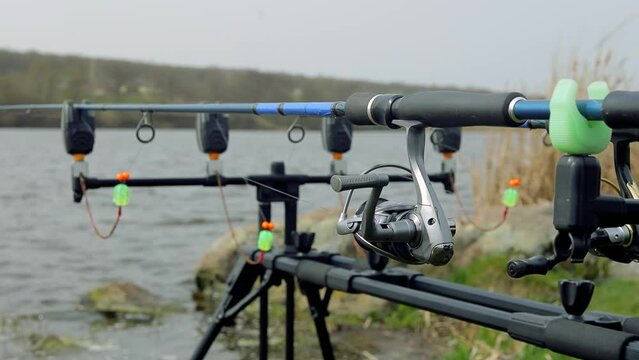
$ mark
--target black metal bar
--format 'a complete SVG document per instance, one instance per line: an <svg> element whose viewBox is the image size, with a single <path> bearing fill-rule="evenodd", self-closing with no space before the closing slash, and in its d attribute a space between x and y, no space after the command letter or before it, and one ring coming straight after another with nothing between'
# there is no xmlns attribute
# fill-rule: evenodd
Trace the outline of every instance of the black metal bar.
<svg viewBox="0 0 639 360"><path fill-rule="evenodd" d="M259 183L306 184L329 184L331 176L282 175L253 175L245 177L221 177L221 184L225 186L228 185L255 185L259 186ZM127 185L133 187L175 186L218 186L217 180L213 177L203 177L199 178L147 178L131 179L126 181ZM86 178L85 181L88 189L94 189L106 187L113 187L121 183L117 180L111 179ZM411 182L413 177L401 175L389 175L390 180L394 182ZM440 174L433 174L436 183L441 178Z"/></svg>
<svg viewBox="0 0 639 360"><path fill-rule="evenodd" d="M260 360L266 360L268 357L268 331L269 315L268 311L269 307L269 300L268 291L264 291L260 296L260 300L259 305L260 307L259 312L260 316L259 321L259 356ZM262 277L262 282L264 282L264 277Z"/></svg>
<svg viewBox="0 0 639 360"><path fill-rule="evenodd" d="M558 315L564 313L563 309L557 306L514 297L468 286L428 277L416 272L401 268L397 268L393 271L404 273L411 278L410 287L418 290L451 298L471 302L476 304L510 312L528 312L540 315ZM338 255L331 257L332 263L341 267L351 269L355 263L354 259Z"/></svg>
<svg viewBox="0 0 639 360"><path fill-rule="evenodd" d="M500 310L484 305L465 301L464 287L460 288L462 292L458 295L459 299L428 293L423 290L413 289L366 277L355 271L342 270L347 271L348 283L352 292L362 293L412 306L421 309L436 312L441 314L495 329L505 331L510 318L510 314L515 312ZM299 269L300 259L288 256L278 256L274 262L266 261L273 268L290 274L294 274L302 281L308 281L311 279L304 279L304 275L300 276ZM535 306L529 304L534 302L525 300L519 305L514 297L511 306L529 306L535 313L540 310L554 313L554 309L550 309L545 306ZM331 262L344 263L339 256L332 256ZM500 294L494 294L495 298L491 302L500 298ZM614 315L619 319L624 319L624 316ZM475 289L479 294L484 290ZM275 255L267 254L267 258ZM321 286L327 286L326 282Z"/></svg>
<svg viewBox="0 0 639 360"><path fill-rule="evenodd" d="M193 360L203 360L211 346L219 334L221 330L234 316L251 302L251 290L258 277L264 274L265 267L249 266L244 259L240 257L236 260L234 267L229 276L224 296L217 308L211 324L203 337L197 346L191 358ZM265 287L271 284L264 284ZM269 289L262 289L263 292Z"/></svg>
<svg viewBox="0 0 639 360"><path fill-rule="evenodd" d="M285 252L295 254L298 252L295 243L294 234L297 230L296 226L297 220L297 200L284 201L285 211L285 227L284 240Z"/></svg>
<svg viewBox="0 0 639 360"><path fill-rule="evenodd" d="M260 312L259 327L259 354L260 360L266 360L268 357L268 331L269 315L268 311L269 305L268 298L269 300L268 291L264 291L260 297L260 307L259 314ZM258 232L261 228L261 223L264 221L271 221L271 203L267 202L258 202Z"/></svg>
<svg viewBox="0 0 639 360"><path fill-rule="evenodd" d="M358 292L389 300L447 316L474 323L486 327L502 331L507 331L510 318L510 313L505 311L494 309L488 307L429 293L369 279L364 277L356 277L351 280L352 289Z"/></svg>
<svg viewBox="0 0 639 360"><path fill-rule="evenodd" d="M353 292L362 293L408 305L421 309L431 311L502 331L506 331L510 316L509 312L467 302L462 300L452 299L439 295L426 293L422 291L371 279L361 276L356 271L348 271L348 284ZM290 256L278 256L272 262L269 258L265 263L277 270L298 276L300 281L313 281L299 276L300 259ZM275 254L267 253L266 257L271 257ZM326 283L317 285L328 286Z"/></svg>
<svg viewBox="0 0 639 360"><path fill-rule="evenodd" d="M221 330L224 325L221 318L223 309L219 309L214 316L213 322L209 327L207 331L196 347L195 351L190 360L201 360L205 359L207 353L213 343L219 334Z"/></svg>
<svg viewBox="0 0 639 360"><path fill-rule="evenodd" d="M286 325L285 342L285 360L294 360L294 340L295 328L294 324L295 318L295 281L293 276L289 276L285 278L286 286L286 308L285 321Z"/></svg>
<svg viewBox="0 0 639 360"><path fill-rule="evenodd" d="M258 202L258 231L261 230L261 223L264 221L271 221L271 203L269 202Z"/></svg>
<svg viewBox="0 0 639 360"><path fill-rule="evenodd" d="M305 295L308 301L310 313L313 319L319 344L324 360L333 360L335 358L329 332L328 332L325 319L328 315L327 309L327 305L322 301L318 287L300 282L300 288Z"/></svg>

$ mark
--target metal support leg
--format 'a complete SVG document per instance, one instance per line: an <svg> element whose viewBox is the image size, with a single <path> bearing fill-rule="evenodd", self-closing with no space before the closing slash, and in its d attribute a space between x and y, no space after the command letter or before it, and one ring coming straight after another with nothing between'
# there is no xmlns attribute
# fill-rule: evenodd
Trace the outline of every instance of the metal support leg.
<svg viewBox="0 0 639 360"><path fill-rule="evenodd" d="M286 331L285 360L294 360L294 339L295 329L294 325L295 317L295 282L293 277L286 277Z"/></svg>
<svg viewBox="0 0 639 360"><path fill-rule="evenodd" d="M219 334L222 328L232 322L236 315L247 306L260 294L268 291L271 281L270 272L258 292L251 291L253 286L259 277L265 275L265 268L261 266L254 266L247 264L243 258L239 256L227 281L226 292L214 315L213 321L205 335L200 342L191 358L193 360L203 360L215 339Z"/></svg>
<svg viewBox="0 0 639 360"><path fill-rule="evenodd" d="M268 357L268 325L269 321L268 304L268 291L264 291L260 297L260 308L259 331L259 356L260 360L266 360ZM261 280L264 281L264 278Z"/></svg>
<svg viewBox="0 0 639 360"><path fill-rule="evenodd" d="M288 254L297 254L298 250L296 247L293 235L297 230L296 226L297 220L297 200L292 200L290 201L285 201L285 234L284 232L285 240L285 247L284 251Z"/></svg>
<svg viewBox="0 0 639 360"><path fill-rule="evenodd" d="M319 287L300 282L300 288L307 298L310 312L314 322L317 336L324 360L334 360L335 358L329 332L326 325L325 318L329 315L327 310L328 302L331 294L331 290L327 289L324 301L320 296Z"/></svg>
<svg viewBox="0 0 639 360"><path fill-rule="evenodd" d="M269 321L268 306L268 292L263 292L260 297L260 309L259 332L259 356L260 360L266 360L268 357L268 325ZM271 221L271 202L258 202L259 209L258 214L258 232L261 228L261 223L264 221Z"/></svg>

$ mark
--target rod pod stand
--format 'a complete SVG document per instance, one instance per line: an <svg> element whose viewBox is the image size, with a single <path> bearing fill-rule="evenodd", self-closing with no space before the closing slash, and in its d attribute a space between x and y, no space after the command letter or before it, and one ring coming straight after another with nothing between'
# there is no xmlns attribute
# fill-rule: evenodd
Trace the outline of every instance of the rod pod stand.
<svg viewBox="0 0 639 360"><path fill-rule="evenodd" d="M286 285L285 305L286 309L285 322L286 326L285 345L285 358L293 360L294 356L295 282L295 276L274 275L262 266L249 264L239 256L227 281L225 294L215 313L213 321L190 359L197 360L204 359L210 347L220 332L223 326L230 325L236 315L258 297L260 297L259 346L259 359L268 359L268 291L270 287L279 285L284 281ZM281 251L282 256L291 256L310 252L314 239L314 233L298 233L296 228L297 218L297 200L302 182L261 180L264 186L258 186L256 195L259 206L258 224L264 221L270 221L271 213L271 203L276 202L284 202L285 212L284 247ZM300 281L299 285L302 292L307 298L316 329L319 343L325 359L334 359L332 346L324 318L328 315L327 307L332 290L327 290L323 299L320 295L320 287ZM285 175L284 163L271 163L271 174L275 176ZM259 278L262 284L255 290L250 291Z"/></svg>

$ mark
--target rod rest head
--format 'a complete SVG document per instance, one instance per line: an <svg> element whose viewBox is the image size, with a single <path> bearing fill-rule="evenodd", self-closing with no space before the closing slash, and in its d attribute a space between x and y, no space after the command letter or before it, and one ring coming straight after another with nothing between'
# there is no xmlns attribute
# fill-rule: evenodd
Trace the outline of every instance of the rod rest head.
<svg viewBox="0 0 639 360"><path fill-rule="evenodd" d="M592 281L582 280L562 280L558 283L562 305L567 314L573 317L580 318L587 308L593 296L595 285Z"/></svg>

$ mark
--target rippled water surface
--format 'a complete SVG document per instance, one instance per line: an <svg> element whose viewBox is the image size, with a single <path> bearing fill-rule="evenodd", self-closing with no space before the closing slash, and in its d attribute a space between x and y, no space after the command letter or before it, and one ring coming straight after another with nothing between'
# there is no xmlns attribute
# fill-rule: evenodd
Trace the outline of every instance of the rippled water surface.
<svg viewBox="0 0 639 360"><path fill-rule="evenodd" d="M80 298L92 288L108 280L128 280L192 309L193 269L199 257L219 237L227 232L216 188L191 187L153 188L132 188L132 204L127 207L114 237L108 240L97 239L92 233L84 205L73 203L70 185L70 158L64 151L59 131L52 129L0 129L0 163L3 169L0 184L0 359L27 359L32 357L22 336L25 332L52 333L86 340L86 350L65 354L62 358L87 359L181 359L188 357L199 338L203 315L194 311L166 317L159 326L141 326L126 328L92 326L99 317L76 310ZM135 177L152 177L203 176L206 156L198 152L194 132L190 130L159 130L156 140L147 146L136 141L132 130L109 130L99 129L93 154L88 157L91 176L112 177L118 172L127 170ZM302 144L289 144L283 132L232 131L229 149L223 156L225 175L232 176L268 173L271 161L285 161L287 173L326 174L331 156L321 149L320 133L310 131ZM374 164L385 162L407 164L402 132L356 132L352 151L346 155L350 171L359 172ZM224 188L235 226L251 225L257 218L254 187L239 186ZM338 197L326 185L307 185L301 191L300 213L317 208L338 206ZM108 228L115 214L110 189L92 191L90 195L96 218L103 229ZM469 163L482 157L485 135L474 131L464 135L462 154ZM412 200L414 190L411 184L395 184L383 192L386 198ZM461 166L458 187L462 197L468 197L470 190L469 175ZM449 216L455 215L456 201L436 185ZM427 166L430 171L438 171L440 158L429 149L427 153ZM216 358L235 359L237 355L216 344ZM9 325L15 318L24 319L18 327ZM276 221L282 209L274 207Z"/></svg>

